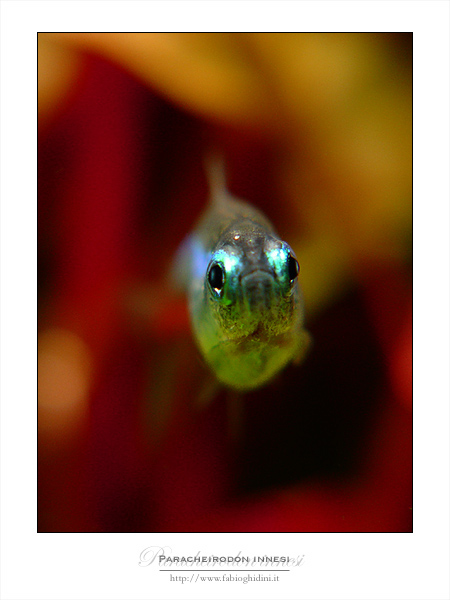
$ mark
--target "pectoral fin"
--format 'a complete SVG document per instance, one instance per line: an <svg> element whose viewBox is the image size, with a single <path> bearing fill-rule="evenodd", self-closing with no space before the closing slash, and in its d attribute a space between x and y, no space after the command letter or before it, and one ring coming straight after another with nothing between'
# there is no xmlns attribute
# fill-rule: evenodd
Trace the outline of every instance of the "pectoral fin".
<svg viewBox="0 0 450 600"><path fill-rule="evenodd" d="M298 347L297 351L294 356L292 361L294 365L299 365L302 363L311 347L313 341L312 337L308 331L302 329L299 335Z"/></svg>

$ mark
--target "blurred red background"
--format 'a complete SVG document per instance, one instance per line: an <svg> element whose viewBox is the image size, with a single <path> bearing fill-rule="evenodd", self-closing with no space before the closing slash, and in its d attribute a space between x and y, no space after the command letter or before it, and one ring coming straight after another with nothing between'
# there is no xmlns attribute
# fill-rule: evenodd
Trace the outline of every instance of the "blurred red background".
<svg viewBox="0 0 450 600"><path fill-rule="evenodd" d="M239 531L412 532L411 397L411 96L412 35L404 34L57 34L39 34L38 244L39 373L38 530L42 532ZM207 188L202 166L205 150L212 145L221 149L226 160L230 191L262 208L299 256L308 325L315 343L302 367L290 367L268 387L239 398L224 390L211 390L207 403L202 403L209 377L191 340L185 302L167 287L167 275L177 248L207 204Z"/></svg>

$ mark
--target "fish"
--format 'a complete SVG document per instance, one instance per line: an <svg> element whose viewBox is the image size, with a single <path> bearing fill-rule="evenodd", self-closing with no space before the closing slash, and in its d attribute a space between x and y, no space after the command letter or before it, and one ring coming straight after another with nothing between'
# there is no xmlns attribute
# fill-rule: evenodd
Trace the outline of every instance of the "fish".
<svg viewBox="0 0 450 600"><path fill-rule="evenodd" d="M208 207L182 245L177 262L177 278L187 294L192 332L201 355L219 382L232 390L240 392L248 392L266 385L291 362L301 363L310 344L310 336L304 327L304 301L299 281L300 267L293 249L280 238L270 221L261 211L245 201L231 195L226 188L223 162L211 158L208 162L208 177L211 197Z"/></svg>

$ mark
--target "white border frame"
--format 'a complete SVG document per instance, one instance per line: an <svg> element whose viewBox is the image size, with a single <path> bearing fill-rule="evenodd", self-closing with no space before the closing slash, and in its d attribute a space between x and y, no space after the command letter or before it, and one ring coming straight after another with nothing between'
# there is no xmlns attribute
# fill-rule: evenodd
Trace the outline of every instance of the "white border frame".
<svg viewBox="0 0 450 600"><path fill-rule="evenodd" d="M1 228L2 390L1 427L2 598L6 600L62 599L231 598L271 598L448 600L449 528L449 445L448 441L449 290L449 3L445 1L251 1L111 1L11 1L1 1ZM415 503L414 534L36 534L36 410L36 269L36 31L136 31L144 24L161 31L236 30L284 31L295 23L305 31L414 31L414 497ZM154 569L138 567L140 551L151 545L171 546L177 553L234 554L257 554L264 546L273 554L305 555L305 564L273 588L268 585L174 585Z"/></svg>

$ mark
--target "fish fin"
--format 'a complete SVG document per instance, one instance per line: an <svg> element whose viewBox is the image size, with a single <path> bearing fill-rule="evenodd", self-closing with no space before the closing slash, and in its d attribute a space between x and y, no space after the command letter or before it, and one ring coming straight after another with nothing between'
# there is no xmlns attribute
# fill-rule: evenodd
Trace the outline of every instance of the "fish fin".
<svg viewBox="0 0 450 600"><path fill-rule="evenodd" d="M210 193L210 198L212 203L219 203L226 195L226 177L225 162L221 154L217 152L211 151L205 157L204 162Z"/></svg>
<svg viewBox="0 0 450 600"><path fill-rule="evenodd" d="M145 416L150 440L156 444L160 444L168 432L177 408L177 371L179 363L186 354L186 344L182 338L177 341L159 345L155 348L148 366L147 402L145 404Z"/></svg>
<svg viewBox="0 0 450 600"><path fill-rule="evenodd" d="M292 361L294 365L300 365L303 361L310 349L313 343L313 339L310 333L306 330L302 329L299 336L298 348L296 353Z"/></svg>
<svg viewBox="0 0 450 600"><path fill-rule="evenodd" d="M178 248L173 259L166 277L167 283L172 290L179 292L186 292L192 275L192 236L188 234Z"/></svg>
<svg viewBox="0 0 450 600"><path fill-rule="evenodd" d="M244 434L244 396L239 392L232 390L227 390L226 401L228 424L228 434L231 441L234 445L239 445L243 438Z"/></svg>
<svg viewBox="0 0 450 600"><path fill-rule="evenodd" d="M196 398L195 404L198 409L203 409L210 405L217 395L220 390L221 392L222 386L212 374L208 370L205 374L205 378L203 381Z"/></svg>

